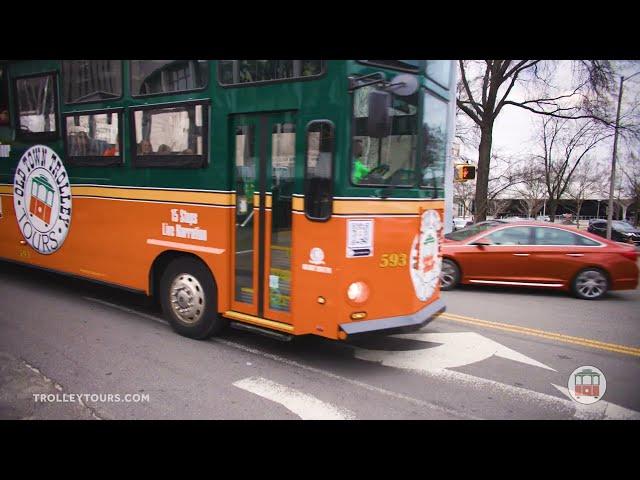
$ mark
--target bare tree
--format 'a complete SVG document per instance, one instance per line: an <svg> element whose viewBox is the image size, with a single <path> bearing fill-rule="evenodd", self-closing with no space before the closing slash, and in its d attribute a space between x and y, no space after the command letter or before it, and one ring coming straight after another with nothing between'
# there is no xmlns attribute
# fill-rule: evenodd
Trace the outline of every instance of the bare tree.
<svg viewBox="0 0 640 480"><path fill-rule="evenodd" d="M487 213L495 218L497 218L505 212L507 211L511 204L511 199L492 198L487 203L487 208L488 212Z"/></svg>
<svg viewBox="0 0 640 480"><path fill-rule="evenodd" d="M620 169L622 172L625 182L624 187L628 197L631 201L629 206L635 207L634 225L640 225L640 160L637 155L631 153L626 162L621 162Z"/></svg>
<svg viewBox="0 0 640 480"><path fill-rule="evenodd" d="M541 154L535 156L543 168L548 200L548 211L551 221L555 221L555 215L559 202L565 194L581 161L603 140L613 135L603 128L600 123L592 119L581 120L563 119L546 117L541 120L540 144Z"/></svg>
<svg viewBox="0 0 640 480"><path fill-rule="evenodd" d="M520 166L524 159L513 156L508 156L498 151L492 153L492 161L494 166L488 179L487 200L493 200L506 193L513 187L517 185L522 181L521 168Z"/></svg>
<svg viewBox="0 0 640 480"><path fill-rule="evenodd" d="M582 207L586 199L590 196L597 193L597 189L602 183L602 179L606 178L606 174L592 158L587 158L576 167L572 180L569 184L566 191L567 195L575 202L575 208L573 212L576 216L578 229L580 225L579 219Z"/></svg>
<svg viewBox="0 0 640 480"><path fill-rule="evenodd" d="M550 82L551 75L555 67L555 62L544 62L540 60L495 60L469 61L459 60L460 79L457 90L457 106L478 126L480 133L475 201L477 221L486 219L492 146L493 128L497 117L503 108L508 105L518 107L534 113L559 118L591 118L598 112L601 98L600 91L609 86L611 77L611 67L608 61L591 60L574 62L577 82L572 91L549 94L547 88L526 98L517 100L512 93L517 83L528 82L536 82L544 87L551 87ZM584 96L588 91L594 92L587 103ZM582 105L589 105L589 109L580 114Z"/></svg>
<svg viewBox="0 0 640 480"><path fill-rule="evenodd" d="M472 202L474 197L475 189L475 182L455 182L454 185L454 195L457 201L463 205L463 217L467 218L466 217L468 212L472 212Z"/></svg>
<svg viewBox="0 0 640 480"><path fill-rule="evenodd" d="M534 217L543 205L546 193L546 188L544 171L541 166L534 163L528 163L519 169L515 174L521 179L515 191L520 198L521 212L528 217Z"/></svg>
<svg viewBox="0 0 640 480"><path fill-rule="evenodd" d="M614 207L613 218L616 219L625 220L627 215L627 209L635 203L632 192L630 192L626 176L618 174L614 188ZM618 170L623 170L623 166L619 165Z"/></svg>

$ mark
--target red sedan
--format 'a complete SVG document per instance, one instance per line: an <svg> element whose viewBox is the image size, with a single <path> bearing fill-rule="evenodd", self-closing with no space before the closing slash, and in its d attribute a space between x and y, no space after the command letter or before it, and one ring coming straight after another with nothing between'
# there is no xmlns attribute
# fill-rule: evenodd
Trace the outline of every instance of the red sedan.
<svg viewBox="0 0 640 480"><path fill-rule="evenodd" d="M607 240L595 235L569 227L533 221L510 222L498 221L485 221L448 234L442 247L443 259L441 274L441 290L449 290L460 284L481 284L549 288L567 291L582 299L599 299L609 290L635 289L638 284L637 254L634 247Z"/></svg>

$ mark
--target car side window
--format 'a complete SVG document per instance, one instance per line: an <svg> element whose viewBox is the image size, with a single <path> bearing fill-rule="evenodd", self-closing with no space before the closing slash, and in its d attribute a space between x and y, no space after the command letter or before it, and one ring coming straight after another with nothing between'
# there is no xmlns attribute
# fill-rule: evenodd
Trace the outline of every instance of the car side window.
<svg viewBox="0 0 640 480"><path fill-rule="evenodd" d="M581 245L580 239L581 237L568 231L556 228L551 228L539 227L534 229L535 231L535 245Z"/></svg>
<svg viewBox="0 0 640 480"><path fill-rule="evenodd" d="M509 227L497 231L487 235L484 239L495 245L532 245L532 231L531 227Z"/></svg>
<svg viewBox="0 0 640 480"><path fill-rule="evenodd" d="M582 236L578 236L578 243L579 245L588 246L600 246L601 244L595 241Z"/></svg>

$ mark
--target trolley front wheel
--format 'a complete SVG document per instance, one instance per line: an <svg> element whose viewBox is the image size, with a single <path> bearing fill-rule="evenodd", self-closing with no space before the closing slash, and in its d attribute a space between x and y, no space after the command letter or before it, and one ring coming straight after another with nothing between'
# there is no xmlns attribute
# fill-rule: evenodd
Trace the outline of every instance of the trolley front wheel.
<svg viewBox="0 0 640 480"><path fill-rule="evenodd" d="M181 257L173 260L163 272L160 283L161 303L164 315L174 330L178 333L189 338L204 339L219 333L229 324L217 311L217 289L212 276L207 267L197 259L188 257Z"/></svg>

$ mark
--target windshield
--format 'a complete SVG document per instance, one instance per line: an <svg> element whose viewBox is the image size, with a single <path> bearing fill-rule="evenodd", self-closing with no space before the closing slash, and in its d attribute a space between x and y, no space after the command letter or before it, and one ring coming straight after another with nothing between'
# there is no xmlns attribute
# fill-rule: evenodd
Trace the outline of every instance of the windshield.
<svg viewBox="0 0 640 480"><path fill-rule="evenodd" d="M457 231L446 234L444 237L451 240L460 241L464 240L498 225L500 224L496 222L482 222L477 224L461 229Z"/></svg>
<svg viewBox="0 0 640 480"><path fill-rule="evenodd" d="M431 194L431 198L444 198L444 181L446 161L447 141L448 103L427 92L425 96L423 121L422 125L423 131L423 146L421 156L421 185Z"/></svg>
<svg viewBox="0 0 640 480"><path fill-rule="evenodd" d="M370 86L357 89L354 94L353 119L354 132L352 150L352 182L357 185L371 185L412 186L416 184L415 159L417 140L417 109L418 95L403 97L393 95L392 107L390 108L391 122L389 134L381 139L367 136L368 102L369 93L375 88Z"/></svg>
<svg viewBox="0 0 640 480"><path fill-rule="evenodd" d="M612 221L612 227L617 230L623 232L631 232L635 231L635 228L631 225L626 222L622 221Z"/></svg>

